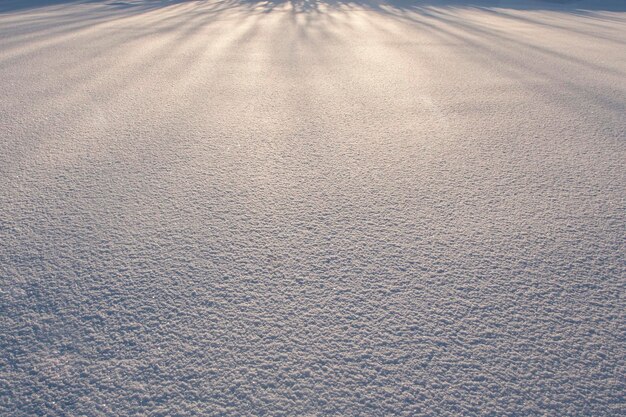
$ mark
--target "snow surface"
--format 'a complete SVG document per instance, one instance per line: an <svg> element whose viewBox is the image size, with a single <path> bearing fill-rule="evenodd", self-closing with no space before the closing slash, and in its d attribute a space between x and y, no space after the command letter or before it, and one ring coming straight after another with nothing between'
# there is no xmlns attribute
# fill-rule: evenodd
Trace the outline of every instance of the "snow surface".
<svg viewBox="0 0 626 417"><path fill-rule="evenodd" d="M247 415L626 416L626 239L626 8L623 2L419 1L415 2L151 1L6 1L0 9L0 416L138 416Z"/></svg>

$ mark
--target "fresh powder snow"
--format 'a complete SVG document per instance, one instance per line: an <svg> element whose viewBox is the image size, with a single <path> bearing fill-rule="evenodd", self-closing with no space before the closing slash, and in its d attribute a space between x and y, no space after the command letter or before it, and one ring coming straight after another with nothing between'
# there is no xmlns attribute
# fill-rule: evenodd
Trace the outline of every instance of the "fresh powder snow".
<svg viewBox="0 0 626 417"><path fill-rule="evenodd" d="M625 416L626 408L626 1L350 0L171 0L2 0L0 7L0 416Z"/></svg>

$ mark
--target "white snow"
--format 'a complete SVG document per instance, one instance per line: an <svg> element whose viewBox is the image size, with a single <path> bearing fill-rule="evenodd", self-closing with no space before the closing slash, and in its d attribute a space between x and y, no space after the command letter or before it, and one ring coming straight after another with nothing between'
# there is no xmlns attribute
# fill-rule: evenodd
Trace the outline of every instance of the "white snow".
<svg viewBox="0 0 626 417"><path fill-rule="evenodd" d="M617 416L626 414L626 239L626 1L426 1L379 3L364 1L118 1L8 0L0 7L0 416L242 416L247 415L428 416Z"/></svg>

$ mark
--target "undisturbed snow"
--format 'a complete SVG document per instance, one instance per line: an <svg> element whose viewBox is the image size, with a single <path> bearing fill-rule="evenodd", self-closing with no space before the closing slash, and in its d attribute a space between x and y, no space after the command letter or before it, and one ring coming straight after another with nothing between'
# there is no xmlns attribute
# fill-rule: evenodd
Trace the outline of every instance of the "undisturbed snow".
<svg viewBox="0 0 626 417"><path fill-rule="evenodd" d="M626 7L573 3L482 1L418 1L410 5L359 2L114 1L69 3L57 0L54 5L7 3L0 18L0 416L382 415L626 416L625 210L626 206Z"/></svg>

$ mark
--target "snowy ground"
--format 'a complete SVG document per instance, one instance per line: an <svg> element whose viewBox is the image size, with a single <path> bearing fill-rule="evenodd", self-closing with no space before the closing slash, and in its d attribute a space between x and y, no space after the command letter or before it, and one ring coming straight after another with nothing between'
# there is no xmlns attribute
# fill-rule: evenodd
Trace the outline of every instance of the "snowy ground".
<svg viewBox="0 0 626 417"><path fill-rule="evenodd" d="M8 0L0 6L0 416L24 416L361 415L617 416L626 414L626 171L626 7L623 2L416 1L412 3L241 1L91 1L82 3Z"/></svg>

